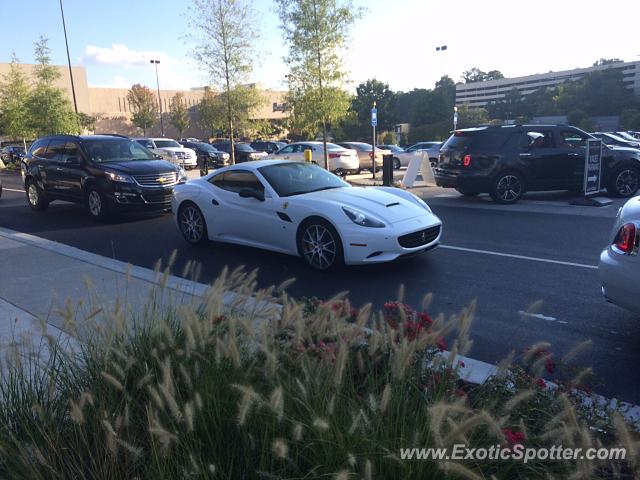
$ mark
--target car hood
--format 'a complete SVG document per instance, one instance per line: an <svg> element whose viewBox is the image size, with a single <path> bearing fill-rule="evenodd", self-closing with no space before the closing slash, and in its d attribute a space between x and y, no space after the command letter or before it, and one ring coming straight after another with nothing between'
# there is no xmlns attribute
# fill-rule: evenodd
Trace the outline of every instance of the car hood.
<svg viewBox="0 0 640 480"><path fill-rule="evenodd" d="M620 211L619 218L619 223L625 223L631 221L640 221L640 196L637 196L627 201Z"/></svg>
<svg viewBox="0 0 640 480"><path fill-rule="evenodd" d="M156 160L142 161L139 160L135 161L109 162L99 164L99 167L106 170L110 170L132 175L176 172L177 170L175 166L169 162L164 160Z"/></svg>
<svg viewBox="0 0 640 480"><path fill-rule="evenodd" d="M298 199L303 202L312 202L320 204L325 202L332 203L340 207L345 206L350 207L371 215L381 220L387 224L391 224L424 215L432 215L418 204L412 201L374 187L344 187L299 195ZM288 197L292 199L297 197Z"/></svg>
<svg viewBox="0 0 640 480"><path fill-rule="evenodd" d="M159 147L155 149L157 150L161 150L169 152L193 152L193 150L189 148L181 147Z"/></svg>

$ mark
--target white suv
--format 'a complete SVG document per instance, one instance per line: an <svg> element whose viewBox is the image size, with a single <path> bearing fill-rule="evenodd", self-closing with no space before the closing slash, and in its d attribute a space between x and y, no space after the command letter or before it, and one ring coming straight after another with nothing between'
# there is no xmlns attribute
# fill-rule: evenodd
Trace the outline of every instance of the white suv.
<svg viewBox="0 0 640 480"><path fill-rule="evenodd" d="M192 149L183 147L176 140L165 138L134 138L136 142L173 163L181 166L186 170L195 169L197 166L197 153Z"/></svg>

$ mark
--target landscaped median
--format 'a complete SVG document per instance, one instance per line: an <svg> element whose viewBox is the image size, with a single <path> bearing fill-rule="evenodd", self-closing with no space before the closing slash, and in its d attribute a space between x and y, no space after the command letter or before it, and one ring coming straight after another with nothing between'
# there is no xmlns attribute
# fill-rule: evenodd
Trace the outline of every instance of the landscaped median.
<svg viewBox="0 0 640 480"><path fill-rule="evenodd" d="M507 359L494 376L480 385L464 382L457 374L466 367L458 359L472 346L468 334L474 311L473 303L454 318L432 317L427 313L429 296L420 312L400 302L388 302L379 313L367 306L354 310L346 299L293 301L284 293L285 285L265 291L254 291L254 275L226 271L197 303L168 309L159 293L137 317L117 307L109 313L88 302L64 312L68 331L80 326L85 340L73 350L49 336L44 357L17 346L0 385L0 478L200 478L255 479L296 478L433 479L637 478L638 437L619 415L599 417L574 399L575 388L583 385L585 372L576 372L575 378L550 390L541 375L570 367L572 354L562 361L554 359L546 345L535 345L523 355L517 367ZM281 305L278 309L248 308L242 299L250 297L254 306ZM237 291L235 305L224 304L227 290ZM594 455L551 455L547 452L578 451ZM437 447L442 454L415 453ZM94 334L86 336L89 324L95 324Z"/></svg>

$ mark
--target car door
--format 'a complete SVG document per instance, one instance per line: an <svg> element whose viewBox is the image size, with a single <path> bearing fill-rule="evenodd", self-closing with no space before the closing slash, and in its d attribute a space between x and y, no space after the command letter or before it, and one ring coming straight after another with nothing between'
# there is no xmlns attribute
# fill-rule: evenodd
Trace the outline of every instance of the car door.
<svg viewBox="0 0 640 480"><path fill-rule="evenodd" d="M45 160L42 171L43 175L43 186L45 194L57 197L64 196L64 190L61 183L62 179L62 163L66 140L64 139L54 139L50 140L43 157Z"/></svg>
<svg viewBox="0 0 640 480"><path fill-rule="evenodd" d="M84 161L80 147L76 142L69 141L64 144L62 152L58 160L56 169L57 171L57 189L59 195L71 200L80 201L83 197L82 183L84 176Z"/></svg>
<svg viewBox="0 0 640 480"><path fill-rule="evenodd" d="M280 159L290 160L296 149L297 149L298 145L290 145L280 150L276 156L279 160Z"/></svg>
<svg viewBox="0 0 640 480"><path fill-rule="evenodd" d="M570 184L567 188L574 190L579 190L583 189L584 183L584 172L587 141L589 136L579 130L570 128L561 128L558 132L560 145L568 151L567 155L570 168ZM603 164L602 168L604 168L604 159Z"/></svg>
<svg viewBox="0 0 640 480"><path fill-rule="evenodd" d="M281 234L275 223L281 222L274 206L274 199L254 173L249 170L235 169L217 175L209 179L213 189L212 194L218 205L212 201L212 208L208 209L210 215L206 215L208 227L212 229L211 233L222 240L227 240L259 247L282 249ZM238 195L242 189L252 189L265 195L263 201L251 197L247 198Z"/></svg>
<svg viewBox="0 0 640 480"><path fill-rule="evenodd" d="M519 155L520 159L525 165L530 189L538 189L542 190L567 188L571 180L571 167L567 150L558 147L556 138L553 129L543 128L534 128L526 131L521 138Z"/></svg>

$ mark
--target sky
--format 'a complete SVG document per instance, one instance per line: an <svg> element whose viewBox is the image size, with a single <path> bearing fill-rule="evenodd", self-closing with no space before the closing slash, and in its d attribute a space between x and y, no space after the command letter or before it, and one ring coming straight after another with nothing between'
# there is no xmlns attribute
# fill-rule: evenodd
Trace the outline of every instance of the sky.
<svg viewBox="0 0 640 480"><path fill-rule="evenodd" d="M463 71L475 67L487 71L496 69L511 77L590 66L600 58L619 58L626 61L640 61L640 43L637 39L640 5L639 0L621 0L607 4L590 0L437 0L352 0L365 10L351 30L349 42L343 53L351 90L370 77L383 81L396 91L407 91L417 88L431 88L444 73L459 82ZM156 87L155 72L149 58L161 60L158 70L160 87L167 89L187 89L208 84L208 77L190 57L193 45L186 39L190 33L198 35L189 22L190 0L63 0L72 65L85 65L90 86L128 87L135 83ZM9 62L13 51L23 63L33 63L33 45L41 34L48 37L52 53L52 64L67 64L59 0L0 0L0 20L4 28L0 40L0 63ZM248 27L256 30L260 36L254 72L250 80L269 88L283 89L288 70L282 59L287 53L273 0L253 0L256 22ZM436 46L447 45L447 51L437 52ZM14 35L7 34L7 26L13 26Z"/></svg>

